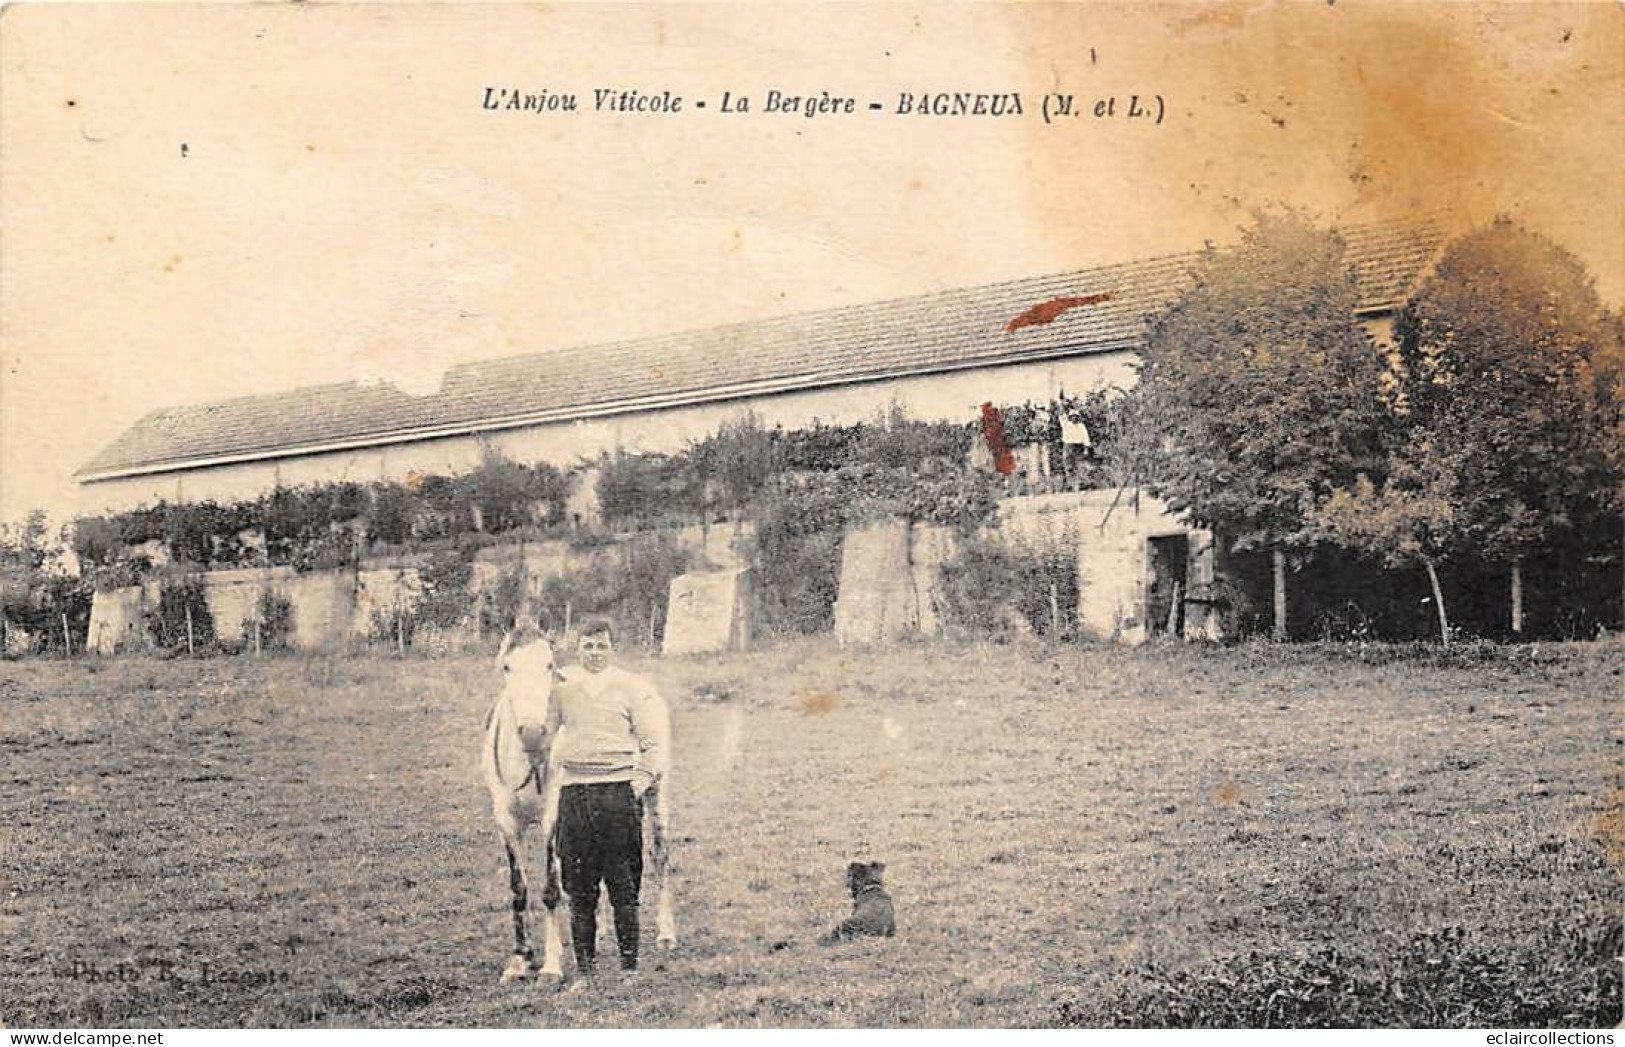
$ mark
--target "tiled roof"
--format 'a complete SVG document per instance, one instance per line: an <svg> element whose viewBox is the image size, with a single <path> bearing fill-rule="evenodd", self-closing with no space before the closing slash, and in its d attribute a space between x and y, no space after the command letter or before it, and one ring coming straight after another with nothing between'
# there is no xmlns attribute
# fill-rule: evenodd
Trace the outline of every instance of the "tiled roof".
<svg viewBox="0 0 1625 1047"><path fill-rule="evenodd" d="M387 385L347 383L154 411L143 418L77 472L82 481L457 434L770 393L1054 357L1134 349L1148 319L1180 293L1200 255L1194 253L627 341L469 363L449 369L437 394L413 396ZM1359 280L1362 309L1377 310L1400 302L1441 246L1443 234L1432 226L1365 226L1343 232Z"/></svg>

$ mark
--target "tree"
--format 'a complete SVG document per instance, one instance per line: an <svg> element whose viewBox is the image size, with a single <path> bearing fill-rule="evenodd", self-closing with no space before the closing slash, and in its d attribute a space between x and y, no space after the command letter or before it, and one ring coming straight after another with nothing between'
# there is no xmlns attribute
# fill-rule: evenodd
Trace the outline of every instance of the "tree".
<svg viewBox="0 0 1625 1047"><path fill-rule="evenodd" d="M755 412L747 411L737 418L722 425L714 435L690 446L686 456L696 472L701 489L698 496L702 504L706 504L721 496L729 510L737 512L768 490L781 469L775 433L763 427Z"/></svg>
<svg viewBox="0 0 1625 1047"><path fill-rule="evenodd" d="M531 520L532 505L545 504L548 519L561 519L569 492L569 482L560 471L547 464L527 465L513 461L494 448L485 447L479 467L455 481L454 505L469 519L476 530L496 533L527 525Z"/></svg>
<svg viewBox="0 0 1625 1047"><path fill-rule="evenodd" d="M1307 515L1336 489L1351 487L1356 476L1380 468L1382 356L1356 320L1357 288L1340 239L1296 216L1260 216L1238 249L1208 252L1194 275L1194 285L1151 325L1143 354L1140 399L1147 415L1160 431L1160 451L1151 488L1175 510L1227 537L1236 551L1269 548L1273 558L1274 636L1286 638L1286 553L1308 554L1320 538Z"/></svg>
<svg viewBox="0 0 1625 1047"><path fill-rule="evenodd" d="M1352 489L1338 489L1311 515L1316 526L1327 538L1343 546L1373 552L1392 568L1411 560L1419 561L1427 571L1443 646L1450 646L1450 623L1437 565L1456 539L1460 517L1450 499L1451 470L1436 468L1440 460L1425 451L1413 455L1414 460L1433 464L1435 468L1417 474L1403 465L1380 491L1368 476L1358 476Z"/></svg>
<svg viewBox="0 0 1625 1047"><path fill-rule="evenodd" d="M1433 495L1451 504L1458 539L1473 553L1509 566L1509 623L1514 634L1523 632L1522 565L1531 554L1559 538L1580 537L1582 546L1616 529L1620 507L1621 380L1625 375L1618 320L1605 311L1582 264L1565 250L1503 218L1454 242L1398 319L1397 416L1408 435L1398 449L1410 475L1431 475Z"/></svg>
<svg viewBox="0 0 1625 1047"><path fill-rule="evenodd" d="M417 508L414 495L406 485L398 483L382 482L375 485L372 490L372 502L366 515L366 531L369 541L398 545L406 542L412 536L412 527Z"/></svg>
<svg viewBox="0 0 1625 1047"><path fill-rule="evenodd" d="M70 650L82 647L90 610L90 590L80 578L66 573L62 560L65 546L48 532L46 513L36 509L19 525L0 525L0 654L6 653L12 625L22 626L43 647Z"/></svg>

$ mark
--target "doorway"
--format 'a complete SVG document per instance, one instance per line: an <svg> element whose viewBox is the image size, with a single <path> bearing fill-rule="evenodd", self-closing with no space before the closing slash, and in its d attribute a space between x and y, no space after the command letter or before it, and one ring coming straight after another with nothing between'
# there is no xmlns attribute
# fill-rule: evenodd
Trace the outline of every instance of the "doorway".
<svg viewBox="0 0 1625 1047"><path fill-rule="evenodd" d="M1146 627L1150 635L1169 635L1177 637L1184 635L1185 598L1189 591L1188 577L1190 546L1188 534L1150 537L1147 542L1146 595Z"/></svg>

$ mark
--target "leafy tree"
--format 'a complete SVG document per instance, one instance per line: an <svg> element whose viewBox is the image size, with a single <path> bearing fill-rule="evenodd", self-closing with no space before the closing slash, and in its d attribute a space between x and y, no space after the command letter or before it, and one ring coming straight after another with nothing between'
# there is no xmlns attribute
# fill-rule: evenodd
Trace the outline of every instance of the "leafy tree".
<svg viewBox="0 0 1625 1047"><path fill-rule="evenodd" d="M909 418L902 404L894 400L876 424L868 429L863 439L854 449L857 453L854 460L897 469L941 471L942 467L962 468L977 431L971 425L946 422L928 422Z"/></svg>
<svg viewBox="0 0 1625 1047"><path fill-rule="evenodd" d="M1428 449L1421 449L1396 464L1396 471L1380 491L1368 476L1359 476L1351 489L1338 489L1313 513L1314 522L1327 537L1343 546L1376 552L1389 567L1397 567L1412 559L1421 563L1428 574L1443 646L1450 646L1450 623L1437 567L1457 539L1461 519L1449 496L1455 472Z"/></svg>
<svg viewBox="0 0 1625 1047"><path fill-rule="evenodd" d="M48 531L46 513L36 509L20 524L0 526L0 654L4 654L13 624L25 628L40 646L50 649L83 648L89 618L91 593L88 585L62 568L63 543Z"/></svg>
<svg viewBox="0 0 1625 1047"><path fill-rule="evenodd" d="M406 485L397 483L380 483L374 485L372 502L366 516L366 533L369 541L393 545L403 544L411 537L413 521L416 513L413 494Z"/></svg>
<svg viewBox="0 0 1625 1047"><path fill-rule="evenodd" d="M1235 550L1269 548L1274 559L1275 637L1286 638L1286 553L1308 553L1319 538L1307 515L1336 489L1351 487L1357 474L1378 471L1382 358L1356 320L1357 290L1340 238L1291 215L1260 217L1237 249L1209 252L1194 275L1194 285L1151 325L1142 359L1140 402L1160 431L1154 490L1175 510L1229 538Z"/></svg>
<svg viewBox="0 0 1625 1047"><path fill-rule="evenodd" d="M569 480L560 472L547 464L525 465L509 459L496 450L487 448L479 467L454 481L453 504L477 522L476 529L493 533L510 530L530 523L532 505L544 502L550 519L561 519L569 492Z"/></svg>
<svg viewBox="0 0 1625 1047"><path fill-rule="evenodd" d="M601 458L597 488L600 510L605 520L612 523L647 521L663 516L682 516L698 507L701 495L699 483L685 456L619 452Z"/></svg>
<svg viewBox="0 0 1625 1047"><path fill-rule="evenodd" d="M1408 436L1399 447L1400 467L1413 477L1428 476L1431 495L1451 505L1457 538L1476 554L1510 566L1510 624L1514 633L1523 631L1522 562L1560 537L1594 547L1616 531L1621 504L1621 381L1625 374L1619 324L1603 307L1582 264L1562 248L1503 219L1452 244L1395 325L1400 347L1396 411Z"/></svg>
<svg viewBox="0 0 1625 1047"><path fill-rule="evenodd" d="M110 566L122 557L124 550L120 527L116 519L106 516L81 517L73 523L71 545L83 568Z"/></svg>
<svg viewBox="0 0 1625 1047"><path fill-rule="evenodd" d="M729 508L736 511L758 498L771 487L781 469L778 443L773 432L763 427L754 412L747 411L738 418L722 425L715 434L691 447L686 456L698 475L702 500L709 503L713 489Z"/></svg>
<svg viewBox="0 0 1625 1047"><path fill-rule="evenodd" d="M200 575L174 574L166 577L160 588L158 606L150 622L154 640L162 649L175 650L185 647L195 651L197 647L209 647L216 639L213 618L207 602L206 584Z"/></svg>
<svg viewBox="0 0 1625 1047"><path fill-rule="evenodd" d="M777 434L783 468L793 471L831 471L850 464L858 459L859 448L865 438L867 430L861 423L849 426L829 425L816 418L810 427L784 432Z"/></svg>
<svg viewBox="0 0 1625 1047"><path fill-rule="evenodd" d="M194 504L176 503L165 506L164 527L164 539L173 560L203 566L208 564L212 558L213 547L209 527L210 519L209 508L214 507L212 503Z"/></svg>

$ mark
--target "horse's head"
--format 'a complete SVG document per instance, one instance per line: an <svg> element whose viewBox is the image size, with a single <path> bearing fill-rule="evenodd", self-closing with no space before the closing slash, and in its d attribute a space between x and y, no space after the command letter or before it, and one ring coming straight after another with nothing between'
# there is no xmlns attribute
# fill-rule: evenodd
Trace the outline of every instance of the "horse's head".
<svg viewBox="0 0 1625 1047"><path fill-rule="evenodd" d="M502 698L509 706L526 749L535 752L549 743L560 722L559 712L553 698L554 685L562 679L550 641L538 632L532 633L517 628L504 641L499 661L504 676Z"/></svg>

